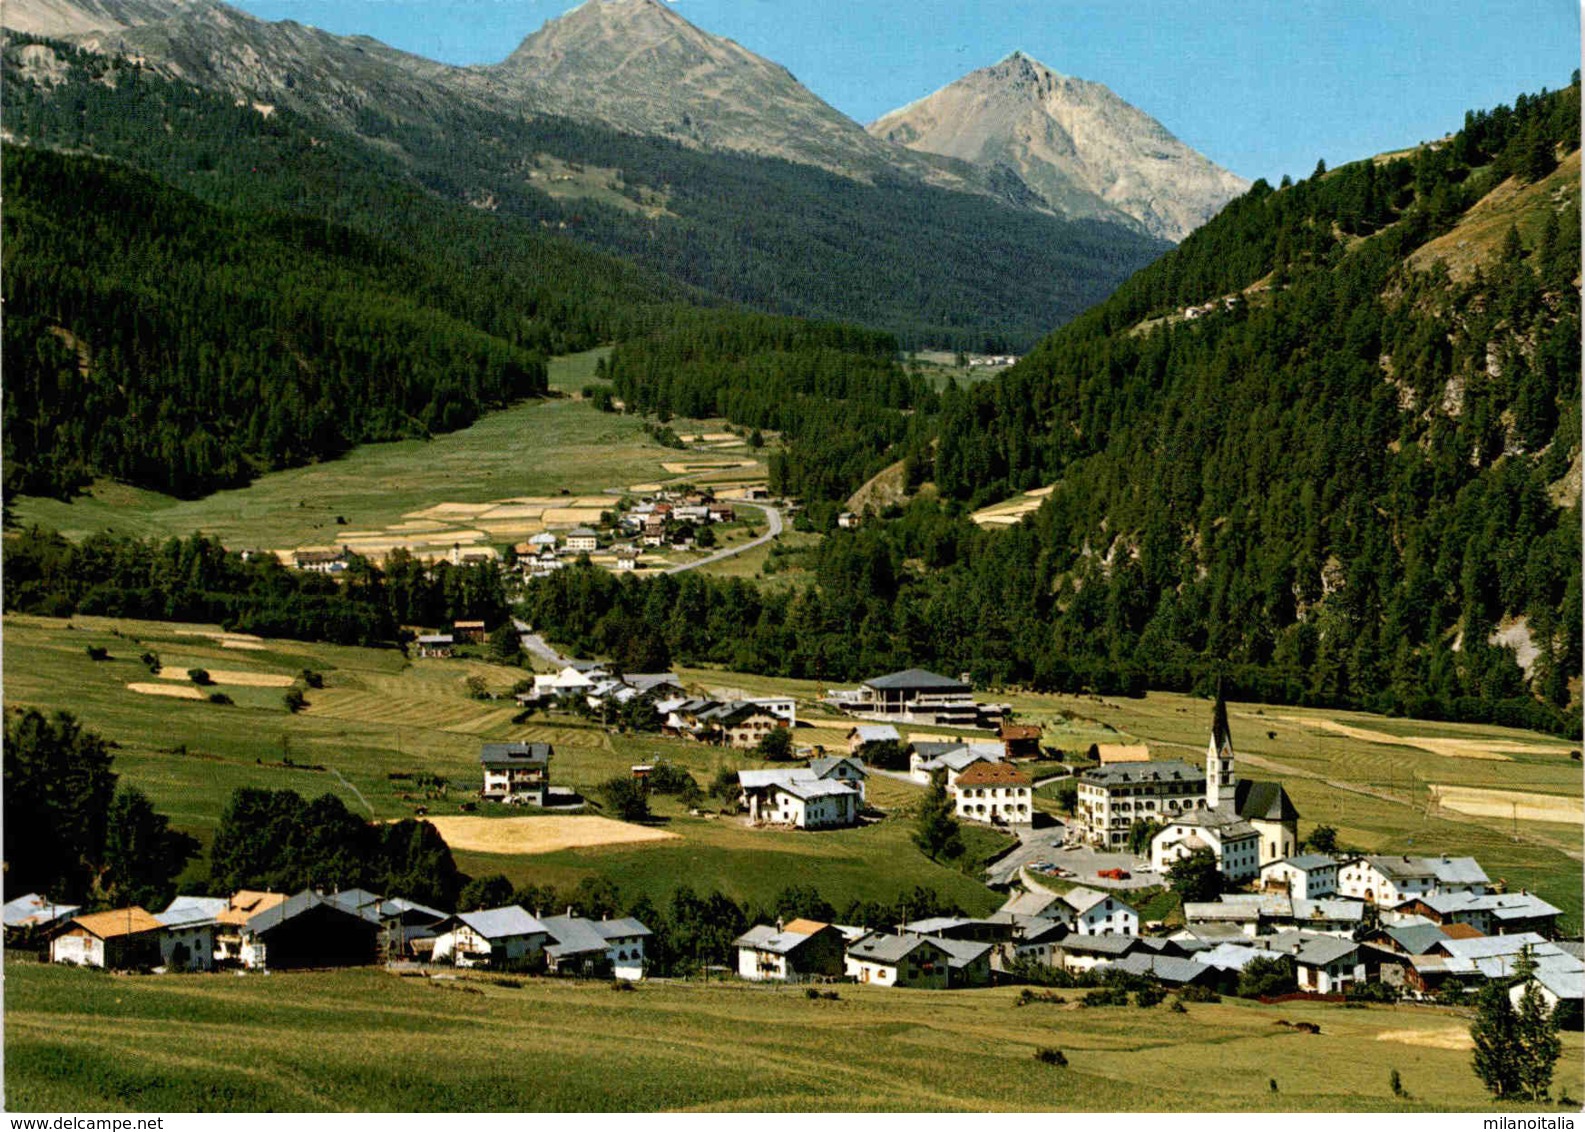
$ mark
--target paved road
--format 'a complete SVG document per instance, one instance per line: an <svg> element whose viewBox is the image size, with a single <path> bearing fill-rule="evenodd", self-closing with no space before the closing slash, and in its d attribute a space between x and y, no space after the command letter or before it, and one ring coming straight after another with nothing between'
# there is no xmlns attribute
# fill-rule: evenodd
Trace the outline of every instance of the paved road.
<svg viewBox="0 0 1585 1132"><path fill-rule="evenodd" d="M520 635L520 641L523 649L560 668L572 664L572 658L561 655L539 635L532 632L530 626L520 619L514 618L513 623Z"/></svg>
<svg viewBox="0 0 1585 1132"><path fill-rule="evenodd" d="M986 882L992 885L1009 885L1018 880L1020 870L1027 865L1049 861L1056 855L1065 835L1065 827L1059 822L1053 826L1037 829L1025 829L1018 831L1020 845L990 865L986 871Z"/></svg>
<svg viewBox="0 0 1585 1132"><path fill-rule="evenodd" d="M698 560L665 568L664 573L676 573L694 569L730 558L766 543L779 536L783 530L783 520L779 510L766 504L752 503L739 499L732 499L733 507L749 507L762 511L766 517L769 526L766 533L744 543L718 551Z"/></svg>

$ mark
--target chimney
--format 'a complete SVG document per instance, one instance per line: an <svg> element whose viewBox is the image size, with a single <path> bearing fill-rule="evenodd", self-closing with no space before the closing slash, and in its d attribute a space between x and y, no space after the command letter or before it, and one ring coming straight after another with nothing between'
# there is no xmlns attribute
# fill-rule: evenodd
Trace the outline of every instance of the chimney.
<svg viewBox="0 0 1585 1132"><path fill-rule="evenodd" d="M776 924L778 934L784 931L784 922L782 918L778 917Z"/></svg>
<svg viewBox="0 0 1585 1132"><path fill-rule="evenodd" d="M573 907L569 905L566 909L566 916L570 918L574 915L574 911Z"/></svg>

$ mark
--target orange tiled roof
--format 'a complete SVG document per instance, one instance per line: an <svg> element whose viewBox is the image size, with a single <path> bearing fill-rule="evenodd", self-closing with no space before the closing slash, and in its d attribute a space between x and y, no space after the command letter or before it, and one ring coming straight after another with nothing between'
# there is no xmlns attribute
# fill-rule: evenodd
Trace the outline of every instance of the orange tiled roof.
<svg viewBox="0 0 1585 1132"><path fill-rule="evenodd" d="M810 919L798 918L784 924L784 931L807 935L812 935L826 928L828 924Z"/></svg>
<svg viewBox="0 0 1585 1132"><path fill-rule="evenodd" d="M1456 922L1440 925L1443 934L1449 938L1456 939L1462 939L1483 938L1483 934L1472 925L1465 923Z"/></svg>
<svg viewBox="0 0 1585 1132"><path fill-rule="evenodd" d="M1021 771L1006 763L996 763L980 761L972 764L960 773L955 780L956 786L1031 786L1031 779Z"/></svg>
<svg viewBox="0 0 1585 1132"><path fill-rule="evenodd" d="M111 939L161 929L162 923L142 907L133 907L94 913L73 917L69 924L82 928L100 939Z"/></svg>
<svg viewBox="0 0 1585 1132"><path fill-rule="evenodd" d="M287 898L286 894L263 892L252 890L240 890L230 898L230 907L216 917L217 922L228 925L241 926L254 915L283 903Z"/></svg>

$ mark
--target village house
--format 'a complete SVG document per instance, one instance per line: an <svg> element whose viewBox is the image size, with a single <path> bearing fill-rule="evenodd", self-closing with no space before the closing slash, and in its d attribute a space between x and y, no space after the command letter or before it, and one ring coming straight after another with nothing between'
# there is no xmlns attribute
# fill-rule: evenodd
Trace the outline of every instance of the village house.
<svg viewBox="0 0 1585 1132"><path fill-rule="evenodd" d="M49 953L51 962L120 970L155 967L161 964L160 937L166 926L142 907L132 906L103 912L76 915L57 927L51 939Z"/></svg>
<svg viewBox="0 0 1585 1132"><path fill-rule="evenodd" d="M1301 854L1264 864L1260 870L1261 887L1266 890L1286 893L1291 896L1309 899L1331 896L1337 892L1339 862L1328 856L1317 854Z"/></svg>
<svg viewBox="0 0 1585 1132"><path fill-rule="evenodd" d="M918 669L909 669L864 681L856 690L833 692L827 702L840 709L865 718L947 726L978 727L982 710L974 699L970 684Z"/></svg>
<svg viewBox="0 0 1585 1132"><path fill-rule="evenodd" d="M382 900L376 909L382 931L381 942L382 950L388 958L398 959L431 954L438 928L447 917L446 913L404 898Z"/></svg>
<svg viewBox="0 0 1585 1132"><path fill-rule="evenodd" d="M1032 782L1026 774L1007 763L977 761L957 774L949 790L955 800L955 813L959 818L999 825L1029 825L1032 821Z"/></svg>
<svg viewBox="0 0 1585 1132"><path fill-rule="evenodd" d="M1103 744L1097 743L1090 746L1087 751L1088 759L1104 766L1122 763L1138 763L1151 761L1150 746L1143 744Z"/></svg>
<svg viewBox="0 0 1585 1132"><path fill-rule="evenodd" d="M842 782L851 785L857 789L861 806L865 799L868 771L863 762L857 759L826 756L810 759L808 769L819 779Z"/></svg>
<svg viewBox="0 0 1585 1132"><path fill-rule="evenodd" d="M457 641L473 644L483 644L487 638L487 632L486 623L481 620L458 620L453 622L453 635Z"/></svg>
<svg viewBox="0 0 1585 1132"><path fill-rule="evenodd" d="M1350 987L1377 980L1384 955L1368 945L1331 935L1319 935L1308 938L1292 953L1298 985L1301 991L1318 994L1344 994Z"/></svg>
<svg viewBox="0 0 1585 1132"><path fill-rule="evenodd" d="M845 974L859 983L920 989L946 989L950 984L950 955L938 941L921 936L872 932L850 943L846 949Z"/></svg>
<svg viewBox="0 0 1585 1132"><path fill-rule="evenodd" d="M620 546L615 549L615 568L619 571L635 571L638 566L638 560L642 550L631 546Z"/></svg>
<svg viewBox="0 0 1585 1132"><path fill-rule="evenodd" d="M822 829L848 827L856 824L862 805L862 785L836 778L823 778L811 768L789 768L739 771L740 804L746 807L751 822L785 825L803 829Z"/></svg>
<svg viewBox="0 0 1585 1132"><path fill-rule="evenodd" d="M947 786L952 786L961 772L977 762L1000 762L1003 756L1003 749L999 743L969 743L961 741L938 741L918 740L909 745L910 778L923 785L928 785L936 772L943 772Z"/></svg>
<svg viewBox="0 0 1585 1132"><path fill-rule="evenodd" d="M1089 935L1069 934L1052 948L1058 955L1058 966L1071 973L1082 973L1096 967L1125 957L1142 948L1142 942L1137 936L1121 935Z"/></svg>
<svg viewBox="0 0 1585 1132"><path fill-rule="evenodd" d="M533 692L520 694L517 698L520 703L540 702L549 699L554 700L569 694L585 694L599 683L610 678L610 673L603 665L587 663L574 663L565 666L554 674L540 674L533 676Z"/></svg>
<svg viewBox="0 0 1585 1132"><path fill-rule="evenodd" d="M599 545L599 535L593 530L586 527L579 527L568 532L565 541L565 549L571 553L591 553L597 550Z"/></svg>
<svg viewBox="0 0 1585 1132"><path fill-rule="evenodd" d="M216 948L215 956L217 963L231 964L240 961L241 939L242 930L250 918L263 911L283 903L287 898L286 894L248 890L240 890L229 898L224 909L214 914L217 923L215 940Z"/></svg>
<svg viewBox="0 0 1585 1132"><path fill-rule="evenodd" d="M1012 938L1001 943L992 958L993 968L1008 970L1021 963L1029 963L1042 966L1060 966L1061 960L1060 944L1069 934L1069 928L1059 921L1042 917L1009 916L1008 920L1014 932Z"/></svg>
<svg viewBox="0 0 1585 1132"><path fill-rule="evenodd" d="M1019 892L1009 897L998 912L1013 917L1040 917L1059 923L1075 935L1138 935L1139 920L1138 911L1114 894L1079 886L1062 893L1043 890Z"/></svg>
<svg viewBox="0 0 1585 1132"><path fill-rule="evenodd" d="M503 907L457 914L445 919L439 924L433 938L432 959L438 963L449 962L460 967L493 966L531 962L542 955L548 936L547 927L516 904Z"/></svg>
<svg viewBox="0 0 1585 1132"><path fill-rule="evenodd" d="M931 941L947 954L948 986L954 988L970 988L987 986L991 983L993 969L991 960L995 949L992 944L960 939L938 937L931 937Z"/></svg>
<svg viewBox="0 0 1585 1132"><path fill-rule="evenodd" d="M792 697L752 697L745 701L761 708L785 722L790 727L796 727L796 700Z"/></svg>
<svg viewBox="0 0 1585 1132"><path fill-rule="evenodd" d="M346 548L336 550L300 550L293 553L294 567L300 571L323 574L338 574L344 572L349 566L350 555Z"/></svg>
<svg viewBox="0 0 1585 1132"><path fill-rule="evenodd" d="M483 774L481 797L487 800L517 804L544 805L549 786L548 765L554 753L552 746L546 743L513 742L509 743L489 743L482 745L480 758Z"/></svg>
<svg viewBox="0 0 1585 1132"><path fill-rule="evenodd" d="M569 912L566 916L546 917L540 921L550 937L544 949L549 973L577 977L608 978L630 981L642 980L646 971L645 949L652 932L637 919L627 918L597 921L573 915Z"/></svg>
<svg viewBox="0 0 1585 1132"><path fill-rule="evenodd" d="M6 902L0 910L0 918L8 940L40 930L71 916L80 910L80 906L57 904L36 893L30 893Z"/></svg>
<svg viewBox="0 0 1585 1132"><path fill-rule="evenodd" d="M844 511L839 514L837 520L837 524L840 529L847 530L856 529L860 524L860 517L855 513L848 511Z"/></svg>
<svg viewBox="0 0 1585 1132"><path fill-rule="evenodd" d="M1505 935L1532 932L1548 937L1554 935L1561 910L1528 891L1506 894L1460 891L1451 893L1435 892L1406 901L1394 910L1401 915L1421 916L1437 925L1467 924L1484 935Z"/></svg>
<svg viewBox="0 0 1585 1132"><path fill-rule="evenodd" d="M1260 837L1254 826L1219 807L1215 809L1201 808L1177 815L1170 825L1160 831L1151 842L1151 860L1153 868L1164 874L1174 863L1200 849L1209 849L1216 858L1224 880L1231 885L1242 884L1256 877L1259 871Z"/></svg>
<svg viewBox="0 0 1585 1132"><path fill-rule="evenodd" d="M1040 741L1043 733L1040 725L1020 725L1003 723L999 729L998 736L1004 747L1004 758L1009 759L1038 758L1041 752Z"/></svg>
<svg viewBox="0 0 1585 1132"><path fill-rule="evenodd" d="M865 747L879 743L894 743L901 744L901 735L894 726L887 724L863 724L850 729L846 737L847 744L850 755L858 756L862 755Z"/></svg>
<svg viewBox="0 0 1585 1132"><path fill-rule="evenodd" d="M1179 760L1115 764L1086 769L1078 777L1075 818L1076 829L1085 841L1104 848L1120 849L1127 845L1130 829L1136 818L1165 823L1204 804L1205 773Z"/></svg>
<svg viewBox="0 0 1585 1132"><path fill-rule="evenodd" d="M416 639L416 650L418 658L449 658L454 655L455 641L453 634L421 634Z"/></svg>
<svg viewBox="0 0 1585 1132"><path fill-rule="evenodd" d="M733 942L738 954L737 970L740 977L755 981L799 982L814 978L829 979L841 977L844 972L845 939L840 931L832 925L805 919L796 919L785 924L754 926Z"/></svg>
<svg viewBox="0 0 1585 1132"><path fill-rule="evenodd" d="M695 720L704 732L715 740L735 749L751 749L757 746L761 739L772 730L790 726L787 720L754 703L746 701L734 701L716 705L696 713Z"/></svg>
<svg viewBox="0 0 1585 1132"><path fill-rule="evenodd" d="M1176 988L1187 986L1214 986L1220 979L1216 969L1192 958L1154 952L1141 947L1122 957L1097 963L1095 968L1104 971L1114 971L1149 978L1167 987Z"/></svg>
<svg viewBox="0 0 1585 1132"><path fill-rule="evenodd" d="M241 928L238 956L244 968L275 970L372 964L378 956L381 931L378 916L369 910L352 911L312 890L304 890L250 917Z"/></svg>
<svg viewBox="0 0 1585 1132"><path fill-rule="evenodd" d="M1585 1021L1585 969L1564 969L1553 966L1538 966L1535 971L1509 988L1510 1000L1516 1009L1528 988L1534 986L1561 1030L1579 1031Z"/></svg>
<svg viewBox="0 0 1585 1132"><path fill-rule="evenodd" d="M1425 858L1377 855L1353 857L1340 863L1337 890L1340 895L1361 900L1382 907L1396 907L1416 897L1427 895L1436 890L1436 875Z"/></svg>
<svg viewBox="0 0 1585 1132"><path fill-rule="evenodd" d="M164 926L159 937L160 963L167 971L208 971L214 968L216 948L215 940L218 924L216 918L220 909L210 910L192 905L173 902L172 906L154 916ZM215 900L219 904L225 906L225 900Z"/></svg>

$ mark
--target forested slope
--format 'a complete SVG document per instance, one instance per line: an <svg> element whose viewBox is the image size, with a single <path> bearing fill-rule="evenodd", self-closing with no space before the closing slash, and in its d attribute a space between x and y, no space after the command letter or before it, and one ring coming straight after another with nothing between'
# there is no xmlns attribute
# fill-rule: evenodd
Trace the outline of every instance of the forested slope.
<svg viewBox="0 0 1585 1132"><path fill-rule="evenodd" d="M931 473L947 504L920 498L894 521L833 535L818 554L816 586L800 594L718 594L752 630L721 637L678 633L672 651L772 671L847 679L887 665L927 664L1050 688L1189 688L1222 676L1243 695L1573 730L1580 669L1579 373L1578 78L1571 87L1472 115L1449 141L1394 160L1360 162L1275 190L1263 183L997 381L943 392L927 430L938 442L932 462L918 434L906 439L916 481ZM618 630L640 631L656 589L571 575L535 585L538 622L597 640ZM1407 257L1459 221L1493 190L1527 187L1536 212L1491 246L1483 268L1460 275ZM1035 516L1013 530L979 530L963 516L968 507L1053 482L1057 488ZM795 438L788 459L816 460L823 439ZM1182 308L1215 302L1213 312L1188 320Z"/></svg>
<svg viewBox="0 0 1585 1132"><path fill-rule="evenodd" d="M260 112L228 90L204 90L127 61L13 33L5 40L1 120L12 136L29 144L114 155L223 206L287 208L385 235L399 229L426 241L425 209L511 246L543 230L639 265L680 292L692 289L761 310L885 328L910 345L937 344L973 349L1021 349L1096 302L1170 246L1118 225L1062 220L973 193L950 191L882 172L866 183L787 160L697 150L663 138L637 136L552 116L505 112L486 100L434 95L421 117L382 111L374 94L360 101L352 129L334 115L313 116L278 106ZM463 234L458 254L473 252L481 237Z"/></svg>

